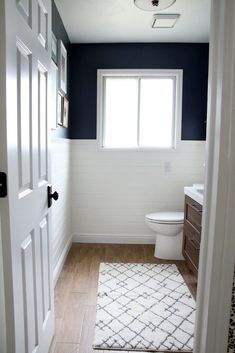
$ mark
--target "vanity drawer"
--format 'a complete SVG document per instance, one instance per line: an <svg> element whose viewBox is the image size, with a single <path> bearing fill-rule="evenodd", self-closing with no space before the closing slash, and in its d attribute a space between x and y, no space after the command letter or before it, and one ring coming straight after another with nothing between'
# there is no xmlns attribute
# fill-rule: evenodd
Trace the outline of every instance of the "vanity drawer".
<svg viewBox="0 0 235 353"><path fill-rule="evenodd" d="M184 237L183 250L183 254L192 270L196 275L198 272L199 259L200 247L200 242L197 241L191 234L187 232L187 228L185 228L184 231Z"/></svg>
<svg viewBox="0 0 235 353"><path fill-rule="evenodd" d="M187 195L185 197L185 213L184 218L183 241L183 247L182 252L188 265L197 277L199 261L201 234L202 210L202 206Z"/></svg>
<svg viewBox="0 0 235 353"><path fill-rule="evenodd" d="M202 206L198 203L190 198L191 197L186 196L185 201L185 221L186 225L187 223L192 226L200 233L201 231L202 211Z"/></svg>
<svg viewBox="0 0 235 353"><path fill-rule="evenodd" d="M184 228L184 233L186 233L197 242L200 244L201 238L201 232L193 226L192 225L191 223L186 220L185 219Z"/></svg>

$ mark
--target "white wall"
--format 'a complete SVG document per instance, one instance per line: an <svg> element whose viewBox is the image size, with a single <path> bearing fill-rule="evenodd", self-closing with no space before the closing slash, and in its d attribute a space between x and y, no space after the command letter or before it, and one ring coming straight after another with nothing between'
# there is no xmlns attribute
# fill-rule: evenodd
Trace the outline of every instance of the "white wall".
<svg viewBox="0 0 235 353"><path fill-rule="evenodd" d="M53 202L52 213L52 228L53 250L53 266L54 274L53 272L54 281L56 281L71 244L71 209L70 196L71 198L70 189L70 140L59 138L52 138L51 155L52 181L53 191L58 191L59 195L59 201Z"/></svg>
<svg viewBox="0 0 235 353"><path fill-rule="evenodd" d="M205 142L181 142L177 150L169 152L117 151L100 150L96 141L82 140L71 140L72 166L72 190L71 199L73 240L78 241L125 242L129 243L134 242L150 243L154 241L153 233L149 230L144 221L145 213L160 211L183 210L184 198L183 187L194 183L203 181Z"/></svg>

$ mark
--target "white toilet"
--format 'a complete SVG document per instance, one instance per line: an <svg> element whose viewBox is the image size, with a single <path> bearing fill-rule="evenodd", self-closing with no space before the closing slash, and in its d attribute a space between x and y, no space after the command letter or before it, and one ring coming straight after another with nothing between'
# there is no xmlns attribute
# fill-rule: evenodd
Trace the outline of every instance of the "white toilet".
<svg viewBox="0 0 235 353"><path fill-rule="evenodd" d="M158 212L145 215L145 220L147 224L156 234L156 243L154 256L160 259L175 260L183 260L182 251L183 232L184 214L183 212Z"/></svg>

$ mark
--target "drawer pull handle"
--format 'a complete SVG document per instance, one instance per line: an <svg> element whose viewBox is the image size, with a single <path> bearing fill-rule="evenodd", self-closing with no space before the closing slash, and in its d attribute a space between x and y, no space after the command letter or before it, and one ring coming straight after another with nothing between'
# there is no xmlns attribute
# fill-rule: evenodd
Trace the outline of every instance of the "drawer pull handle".
<svg viewBox="0 0 235 353"><path fill-rule="evenodd" d="M200 244L197 243L194 239L195 238L189 237L189 239L193 245L196 249L196 250L200 250Z"/></svg>
<svg viewBox="0 0 235 353"><path fill-rule="evenodd" d="M198 213L202 213L202 210L199 209L195 206L197 205L190 204L189 206L195 211Z"/></svg>

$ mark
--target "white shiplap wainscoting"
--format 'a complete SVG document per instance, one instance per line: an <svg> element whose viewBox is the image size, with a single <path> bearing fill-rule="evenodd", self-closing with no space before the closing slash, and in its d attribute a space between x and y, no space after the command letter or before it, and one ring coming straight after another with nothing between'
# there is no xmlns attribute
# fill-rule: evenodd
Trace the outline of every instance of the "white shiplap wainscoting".
<svg viewBox="0 0 235 353"><path fill-rule="evenodd" d="M71 207L70 198L71 192L70 188L71 174L70 168L71 168L70 140L59 138L52 138L51 155L52 179L53 191L58 191L59 195L59 201L53 202L52 211L52 227L53 249L53 275L54 282L55 284L62 268L68 252L70 248L72 239L71 234Z"/></svg>
<svg viewBox="0 0 235 353"><path fill-rule="evenodd" d="M160 211L174 211L183 210L184 204L184 197L183 188L188 185L203 182L204 175L205 143L201 141L181 141L177 149L171 151L101 150L96 140L71 140L72 184L71 204L72 214L72 230L74 242L141 243L154 243L155 237L144 221L145 214Z"/></svg>

